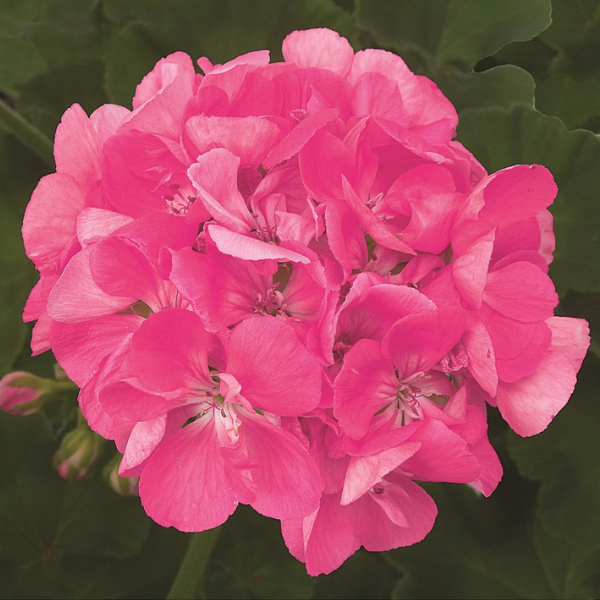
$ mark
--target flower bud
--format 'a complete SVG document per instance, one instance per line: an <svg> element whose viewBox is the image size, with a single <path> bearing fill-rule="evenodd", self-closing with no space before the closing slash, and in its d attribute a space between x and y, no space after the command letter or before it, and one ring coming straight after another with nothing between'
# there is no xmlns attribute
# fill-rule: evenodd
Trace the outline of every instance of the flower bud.
<svg viewBox="0 0 600 600"><path fill-rule="evenodd" d="M107 463L103 470L103 478L114 491L123 496L139 496L138 489L139 477L121 477L118 472L122 458L121 453L116 453L112 459Z"/></svg>
<svg viewBox="0 0 600 600"><path fill-rule="evenodd" d="M61 443L60 447L54 456L53 463L59 474L63 479L70 480L75 479L79 480L86 476L89 470L99 455L104 441L99 435L90 430L88 426L84 423L80 423L76 429L66 434Z"/></svg>
<svg viewBox="0 0 600 600"><path fill-rule="evenodd" d="M0 381L0 409L12 414L23 415L28 415L34 413L42 406L46 399L45 393L41 379L32 374L27 372L17 371L5 375Z"/></svg>

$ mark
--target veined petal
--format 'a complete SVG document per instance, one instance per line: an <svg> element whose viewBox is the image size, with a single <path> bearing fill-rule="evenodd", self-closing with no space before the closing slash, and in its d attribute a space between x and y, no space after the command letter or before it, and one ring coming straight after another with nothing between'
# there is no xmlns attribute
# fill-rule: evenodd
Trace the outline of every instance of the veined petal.
<svg viewBox="0 0 600 600"><path fill-rule="evenodd" d="M157 447L149 458L140 477L139 490L142 503L146 512L151 518L164 527L172 526L184 532L201 531L213 528L223 523L236 509L238 502L230 490L226 474L226 463L221 454L213 418L207 418L194 421Z"/></svg>
<svg viewBox="0 0 600 600"><path fill-rule="evenodd" d="M291 433L271 423L264 417L248 414L240 410L241 427L249 460L258 466L252 470L252 480L256 486L255 491L256 498L251 503L254 509L266 516L283 519L309 515L317 508L321 491L321 477L315 463L302 443Z"/></svg>
<svg viewBox="0 0 600 600"><path fill-rule="evenodd" d="M551 350L547 354L538 369L529 375L512 383L500 382L497 395L497 405L503 417L514 431L524 437L535 435L543 431L567 402L574 389L576 381L576 372L570 360L564 353L557 350Z"/></svg>
<svg viewBox="0 0 600 600"><path fill-rule="evenodd" d="M342 368L334 383L334 413L345 433L351 438L358 439L366 434L372 419L376 412L390 404L396 397L398 382L394 372L394 366L391 360L383 356L380 344L374 340L368 339L361 339L345 354Z"/></svg>
<svg viewBox="0 0 600 600"><path fill-rule="evenodd" d="M348 41L332 30L324 28L292 32L284 39L282 49L284 59L289 63L294 63L300 68L316 67L333 71L343 76L347 75L352 64L354 52Z"/></svg>
<svg viewBox="0 0 600 600"><path fill-rule="evenodd" d="M401 379L421 371L426 372L438 363L456 344L460 338L465 328L466 320L464 311L457 307L440 307L434 311L424 311L407 316L397 321L387 334L382 343L382 349L383 355L390 357L398 371Z"/></svg>
<svg viewBox="0 0 600 600"><path fill-rule="evenodd" d="M134 334L131 341L131 348L126 357L122 375L135 382L135 385L149 392L158 394L177 390L181 388L194 389L214 387L215 383L209 375L207 357L210 341L210 334L206 332L198 315L188 310L175 308L162 310L148 317Z"/></svg>
<svg viewBox="0 0 600 600"><path fill-rule="evenodd" d="M320 400L321 388L321 368L319 363L300 342L293 329L273 317L264 316L245 320L234 329L230 339L228 349L229 357L226 371L232 374L242 386L242 393L251 403L255 407L283 416L297 416L316 408Z"/></svg>

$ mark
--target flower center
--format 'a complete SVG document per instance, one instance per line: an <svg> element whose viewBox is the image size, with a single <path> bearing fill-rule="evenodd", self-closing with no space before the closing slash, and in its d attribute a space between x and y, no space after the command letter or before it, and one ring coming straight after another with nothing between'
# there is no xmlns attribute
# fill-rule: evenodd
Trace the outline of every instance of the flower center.
<svg viewBox="0 0 600 600"><path fill-rule="evenodd" d="M182 190L180 184L173 183L168 185L169 193L163 195L162 197L165 201L165 207L168 213L180 216L187 214L190 204L193 204L197 200L196 196L186 193L190 190Z"/></svg>
<svg viewBox="0 0 600 600"><path fill-rule="evenodd" d="M398 377L398 384L395 397L393 404L398 411L398 416L401 421L401 425L409 424L415 420L422 418L423 415L419 400L424 395L420 386L418 385L419 381L425 378L424 373L418 372L409 377L402 380Z"/></svg>
<svg viewBox="0 0 600 600"><path fill-rule="evenodd" d="M290 316L286 311L287 304L285 303L283 294L279 291L280 283L276 283L264 293L258 292L256 302L252 309L256 314L269 315L281 318L286 318Z"/></svg>

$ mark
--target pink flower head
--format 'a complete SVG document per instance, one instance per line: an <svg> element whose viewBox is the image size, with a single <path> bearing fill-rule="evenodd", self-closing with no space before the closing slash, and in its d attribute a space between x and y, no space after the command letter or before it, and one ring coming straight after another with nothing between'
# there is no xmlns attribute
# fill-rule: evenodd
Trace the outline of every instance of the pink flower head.
<svg viewBox="0 0 600 600"><path fill-rule="evenodd" d="M131 110L105 105L88 117L76 104L65 113L55 139L57 171L39 181L22 225L25 248L42 277L29 296L23 318L36 321L31 348L37 353L51 349L71 380L80 387L79 405L92 430L114 441L124 458L106 477L122 492L131 493L139 480L140 501L154 521L186 531L202 531L224 523L240 502L281 521L285 544L311 575L332 572L360 547L379 552L421 541L433 527L438 508L418 481L466 483L488 497L499 483L503 469L488 439L486 404L496 406L511 428L523 437L541 432L568 401L590 339L585 321L553 316L558 298L547 272L555 245L549 207L557 191L551 174L540 165L517 165L490 175L454 137L458 114L432 81L412 73L400 57L382 50L354 51L349 42L328 28L292 32L283 42L284 62L270 63L267 51L250 52L219 66L204 57L196 62L180 51L162 59L137 87ZM65 476L84 474L93 455L76 440L56 460ZM18 393L4 378L0 387L4 405L14 408Z"/></svg>

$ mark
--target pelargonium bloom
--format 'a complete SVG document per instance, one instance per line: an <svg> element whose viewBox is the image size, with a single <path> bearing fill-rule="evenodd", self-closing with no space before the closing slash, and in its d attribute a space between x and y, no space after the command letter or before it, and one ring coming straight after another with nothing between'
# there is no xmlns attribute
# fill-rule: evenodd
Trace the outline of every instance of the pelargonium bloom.
<svg viewBox="0 0 600 600"><path fill-rule="evenodd" d="M452 105L429 79L413 74L399 56L382 50L354 51L347 40L327 28L292 32L283 43L284 62L270 63L267 51L250 52L219 66L203 56L196 63L180 51L162 59L137 87L131 109L104 105L88 118L77 104L67 110L56 133L56 172L39 181L22 224L26 251L42 276L28 299L24 319L37 321L31 346L35 354L51 348L68 375L81 388L78 401L91 429L115 441L123 455L118 474L138 479L141 502L154 521L186 531L202 531L224 523L240 502L281 521L285 543L312 576L333 571L361 546L377 552L417 543L431 531L438 509L418 481L464 483L489 497L500 481L503 469L487 437L486 405L497 406L510 427L524 437L541 432L568 401L589 342L587 323L553 315L558 298L547 272L555 245L549 208L557 192L551 173L541 165L517 165L490 175L454 137L458 118Z"/></svg>

